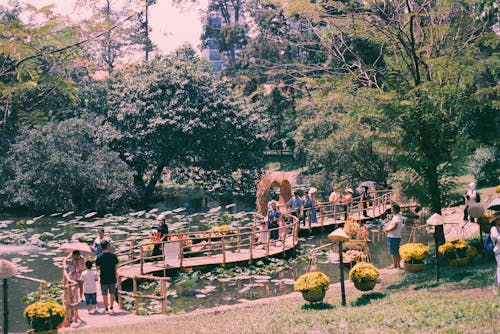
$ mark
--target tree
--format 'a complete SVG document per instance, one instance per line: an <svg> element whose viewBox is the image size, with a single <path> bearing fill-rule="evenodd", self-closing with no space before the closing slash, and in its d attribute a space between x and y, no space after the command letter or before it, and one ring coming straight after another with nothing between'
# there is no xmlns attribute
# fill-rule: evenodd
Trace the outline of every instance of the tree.
<svg viewBox="0 0 500 334"><path fill-rule="evenodd" d="M296 77L337 76L350 78L356 89L371 89L380 96L376 99L363 100L363 104L372 104L378 115L372 125L384 133L387 146L397 154L398 170L410 169L418 177L416 181L425 189L425 195L418 198L424 205L428 204L433 212L440 213L447 180L454 175L454 168L450 168L465 152L465 144L472 134L463 130L473 126L467 124L473 112L474 93L478 88L474 75L474 59L494 59L496 51L483 52L487 49L481 46L481 40L485 38L492 44L491 29L497 17L497 9L493 6L486 12L481 5L484 1L416 1L412 0L348 2L344 1L318 2L301 1L272 1L280 7L288 18L298 19L310 28L304 32L319 37L309 40L325 52L324 62L318 62L315 71L297 67L287 73L299 73ZM491 93L496 90L493 81L482 80ZM349 110L350 121L356 121L356 110ZM282 71L288 71L286 67L282 65ZM489 121L498 120L498 115ZM480 109L491 108L491 104ZM309 48L311 44L300 46Z"/></svg>
<svg viewBox="0 0 500 334"><path fill-rule="evenodd" d="M42 126L37 126L30 130L23 130L16 143L12 145L6 160L2 162L2 175L5 181L0 197L2 207L19 208L28 208L41 211L58 210L97 210L102 212L127 206L129 202L134 200L133 172L119 157L117 153L110 150L96 134L100 131L95 118L90 115L87 120L75 118L59 122L50 122Z"/></svg>
<svg viewBox="0 0 500 334"><path fill-rule="evenodd" d="M200 60L190 48L186 47L179 50L173 55L163 58L158 58L112 76L108 84L106 109L107 113L106 125L109 130L111 144L125 162L136 171L135 185L146 198L151 195L165 168L178 174L196 174L200 180L210 179L214 176L231 175L234 171L252 169L259 166L263 146L258 115L249 113L251 106L234 98L228 81L218 80L211 70L209 64Z"/></svg>

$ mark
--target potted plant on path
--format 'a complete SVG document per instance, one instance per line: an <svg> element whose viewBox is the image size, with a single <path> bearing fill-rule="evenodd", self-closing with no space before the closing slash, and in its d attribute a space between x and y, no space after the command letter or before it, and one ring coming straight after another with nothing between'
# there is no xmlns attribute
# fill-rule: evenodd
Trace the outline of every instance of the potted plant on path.
<svg viewBox="0 0 500 334"><path fill-rule="evenodd" d="M425 265L424 260L428 257L429 253L429 247L421 243L408 243L403 245L399 249L399 253L404 263L404 267L405 271L410 272L419 272L423 270Z"/></svg>
<svg viewBox="0 0 500 334"><path fill-rule="evenodd" d="M63 322L65 314L64 308L59 304L55 302L51 301L38 301L28 306L24 311L24 315L27 321L33 332L45 332L50 330L54 330Z"/></svg>
<svg viewBox="0 0 500 334"><path fill-rule="evenodd" d="M321 272L311 272L302 275L295 281L294 286L294 290L301 292L304 299L311 303L318 302L322 302L329 287L330 281L329 277L325 274Z"/></svg>
<svg viewBox="0 0 500 334"><path fill-rule="evenodd" d="M352 281L357 289L361 291L368 291L373 289L380 274L377 268L371 264L366 262L357 263L350 271L349 276L350 280Z"/></svg>
<svg viewBox="0 0 500 334"><path fill-rule="evenodd" d="M467 253L469 245L465 240L461 239L454 239L456 240L447 241L442 245L438 249L439 253L447 259L449 264L453 266L464 266L469 262L469 258Z"/></svg>

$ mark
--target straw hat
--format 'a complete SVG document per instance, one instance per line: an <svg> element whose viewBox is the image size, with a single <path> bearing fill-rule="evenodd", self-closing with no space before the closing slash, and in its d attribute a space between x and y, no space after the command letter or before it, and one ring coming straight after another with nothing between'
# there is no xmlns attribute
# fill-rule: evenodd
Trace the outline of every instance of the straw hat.
<svg viewBox="0 0 500 334"><path fill-rule="evenodd" d="M498 220L500 220L500 211L498 211L494 213L492 217L491 217L489 222L491 223L489 224L493 224Z"/></svg>
<svg viewBox="0 0 500 334"><path fill-rule="evenodd" d="M354 193L352 189L353 188L346 188L346 192L348 192L352 194Z"/></svg>
<svg viewBox="0 0 500 334"><path fill-rule="evenodd" d="M476 184L475 182L471 182L468 186L468 189L473 190L477 189L476 188Z"/></svg>
<svg viewBox="0 0 500 334"><path fill-rule="evenodd" d="M313 194L317 192L317 188L313 187L311 187L308 192L308 194Z"/></svg>
<svg viewBox="0 0 500 334"><path fill-rule="evenodd" d="M9 261L1 259L0 260L0 279L6 279L14 276L17 274L18 270L17 266L13 263Z"/></svg>

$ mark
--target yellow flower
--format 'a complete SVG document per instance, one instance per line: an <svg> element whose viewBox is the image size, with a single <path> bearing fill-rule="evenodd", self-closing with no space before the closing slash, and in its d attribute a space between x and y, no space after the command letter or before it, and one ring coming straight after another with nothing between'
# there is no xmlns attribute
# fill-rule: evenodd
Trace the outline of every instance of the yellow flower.
<svg viewBox="0 0 500 334"><path fill-rule="evenodd" d="M421 243L409 243L402 245L399 249L399 253L404 262L410 264L421 263L429 256L429 251L428 247Z"/></svg>
<svg viewBox="0 0 500 334"><path fill-rule="evenodd" d="M329 288L330 280L328 276L321 272L311 272L300 276L296 281L294 285L294 290L300 292L305 291L320 290L325 291Z"/></svg>
<svg viewBox="0 0 500 334"><path fill-rule="evenodd" d="M439 253L448 259L454 259L463 258L467 257L467 249L469 248L469 244L465 240L461 239L457 239L446 242L438 248Z"/></svg>
<svg viewBox="0 0 500 334"><path fill-rule="evenodd" d="M350 270L349 275L350 280L354 282L360 282L375 281L380 276L379 272L377 268L371 264L366 262L361 262L357 264Z"/></svg>

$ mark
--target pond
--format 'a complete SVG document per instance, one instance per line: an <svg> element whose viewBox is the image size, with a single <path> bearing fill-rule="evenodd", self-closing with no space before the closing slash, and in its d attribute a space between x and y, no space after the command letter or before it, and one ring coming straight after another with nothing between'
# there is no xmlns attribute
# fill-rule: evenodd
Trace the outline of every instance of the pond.
<svg viewBox="0 0 500 334"><path fill-rule="evenodd" d="M59 213L42 217L0 216L0 223L3 231L0 237L0 256L17 264L21 274L49 281L60 281L62 276L61 267L65 254L57 250L60 244L70 240L79 240L92 242L98 228L104 227L107 234L114 240L122 240L132 235L147 236L155 225L154 217L161 212L165 212L171 231L192 230L205 230L215 225L230 222L234 224L240 223L244 214L235 211L245 209L245 205L235 204L208 209L202 208L202 212L196 211L188 204L178 208L169 208L159 205L155 208L122 215L109 215L98 217L92 213L77 216L73 213ZM293 291L293 283L296 278L307 271L309 262L307 255L310 248L330 243L325 234L315 236L301 237L299 242L300 246L293 258L258 261L251 266L220 268L213 268L209 271L189 273L180 276L185 281L191 279L193 292L186 295L177 288L173 281L168 290L170 311L176 312L244 302L248 300L285 294ZM28 329L22 314L25 305L21 299L25 294L38 290L38 284L18 279L10 279L9 296L10 330L14 332L22 332ZM369 244L372 261L379 268L388 266L391 262L385 241L375 241ZM327 251L318 260L317 268L328 275L333 283L339 280L339 270L332 252ZM159 310L159 304L155 302L141 306L141 313L153 313ZM408 240L410 227L405 227L403 234L403 242ZM427 243L426 235L419 238ZM124 303L130 307L130 299ZM4 311L0 305L0 315Z"/></svg>

